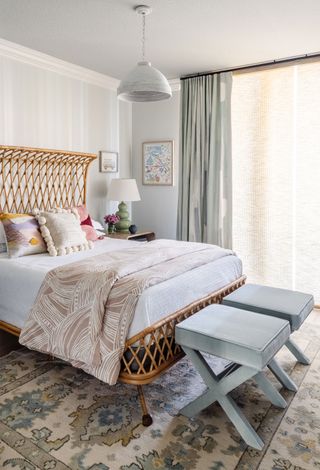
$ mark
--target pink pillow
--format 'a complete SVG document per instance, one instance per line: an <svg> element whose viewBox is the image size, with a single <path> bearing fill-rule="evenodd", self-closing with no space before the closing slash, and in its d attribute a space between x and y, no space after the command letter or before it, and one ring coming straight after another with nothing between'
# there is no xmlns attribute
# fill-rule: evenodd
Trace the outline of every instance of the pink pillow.
<svg viewBox="0 0 320 470"><path fill-rule="evenodd" d="M92 221L90 216L85 205L81 205L83 206L77 206L76 208L79 214L81 227L85 234L88 241L95 241L99 239L99 237L93 227Z"/></svg>

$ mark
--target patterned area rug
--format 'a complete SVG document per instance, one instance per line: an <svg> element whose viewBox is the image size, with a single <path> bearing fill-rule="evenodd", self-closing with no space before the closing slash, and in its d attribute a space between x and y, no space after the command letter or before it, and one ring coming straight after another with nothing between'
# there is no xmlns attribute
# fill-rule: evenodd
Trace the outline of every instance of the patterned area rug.
<svg viewBox="0 0 320 470"><path fill-rule="evenodd" d="M180 409L205 389L200 378L186 359L181 361L154 383L145 387L146 398L154 420L153 425L147 429L142 426L139 404L136 387L119 384L113 387L108 386L81 371L64 364L47 361L46 356L23 349L0 359L0 468L28 470L160 470L219 470L223 469L252 470L281 470L320 469L320 312L315 311L296 336L296 340L312 360L311 366L296 365L293 357L284 348L279 354L278 358L299 386L298 394L281 391L290 405L286 410L279 410L270 405L252 381L238 388L232 395L266 443L262 452L247 448L219 406L213 405L192 420L177 414Z"/></svg>

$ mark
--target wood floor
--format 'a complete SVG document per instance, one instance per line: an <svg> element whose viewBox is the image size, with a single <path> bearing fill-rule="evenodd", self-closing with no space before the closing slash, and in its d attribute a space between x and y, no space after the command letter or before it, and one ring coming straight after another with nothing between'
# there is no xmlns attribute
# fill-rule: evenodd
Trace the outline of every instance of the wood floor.
<svg viewBox="0 0 320 470"><path fill-rule="evenodd" d="M18 338L10 334L0 330L0 356L2 356L9 353L9 352L13 350L18 349L22 346L18 343Z"/></svg>

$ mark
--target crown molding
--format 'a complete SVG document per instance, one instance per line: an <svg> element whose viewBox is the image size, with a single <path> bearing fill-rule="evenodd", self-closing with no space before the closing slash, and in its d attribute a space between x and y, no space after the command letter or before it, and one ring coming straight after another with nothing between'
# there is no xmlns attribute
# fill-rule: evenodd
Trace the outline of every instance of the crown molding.
<svg viewBox="0 0 320 470"><path fill-rule="evenodd" d="M176 91L180 91L181 87L181 83L179 78L174 78L176 79L172 79L168 80L172 91L174 92Z"/></svg>
<svg viewBox="0 0 320 470"><path fill-rule="evenodd" d="M20 62L54 72L67 77L82 81L105 88L112 90L116 90L120 82L119 80L77 65L68 62L43 53L26 47L0 38L0 56L19 61Z"/></svg>
<svg viewBox="0 0 320 470"><path fill-rule="evenodd" d="M57 58L10 41L0 38L0 56L4 57L53 72L78 80L112 90L116 90L120 84L120 80L114 78ZM169 80L169 83L173 92L180 91L181 85L179 78Z"/></svg>

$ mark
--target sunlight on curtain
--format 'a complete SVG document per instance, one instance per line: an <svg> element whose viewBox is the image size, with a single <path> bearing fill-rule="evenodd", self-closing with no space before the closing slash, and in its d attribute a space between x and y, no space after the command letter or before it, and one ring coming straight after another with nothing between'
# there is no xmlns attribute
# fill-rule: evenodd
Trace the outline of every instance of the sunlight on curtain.
<svg viewBox="0 0 320 470"><path fill-rule="evenodd" d="M249 281L314 293L318 303L320 299L320 107L320 61L249 73L236 74L233 78L232 113L233 181L233 247L242 259L244 264L244 272L248 275Z"/></svg>

